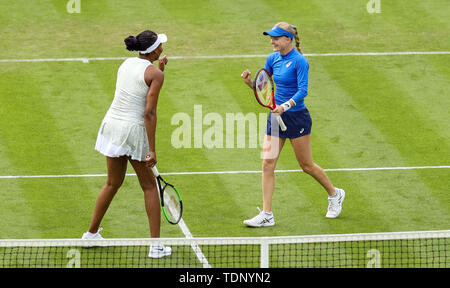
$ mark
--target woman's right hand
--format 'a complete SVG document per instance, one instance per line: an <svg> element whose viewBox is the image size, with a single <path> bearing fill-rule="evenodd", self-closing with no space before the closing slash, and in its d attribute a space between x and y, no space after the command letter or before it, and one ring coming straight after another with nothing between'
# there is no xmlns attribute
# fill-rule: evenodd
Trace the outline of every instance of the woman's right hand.
<svg viewBox="0 0 450 288"><path fill-rule="evenodd" d="M164 72L165 66L167 65L168 61L167 57L165 54L162 58L158 59L159 65L159 69Z"/></svg>
<svg viewBox="0 0 450 288"><path fill-rule="evenodd" d="M154 152L150 152L146 157L146 166L150 168L156 165L157 161L156 157L156 153Z"/></svg>
<svg viewBox="0 0 450 288"><path fill-rule="evenodd" d="M251 73L247 68L241 75L242 80L250 87L252 87Z"/></svg>

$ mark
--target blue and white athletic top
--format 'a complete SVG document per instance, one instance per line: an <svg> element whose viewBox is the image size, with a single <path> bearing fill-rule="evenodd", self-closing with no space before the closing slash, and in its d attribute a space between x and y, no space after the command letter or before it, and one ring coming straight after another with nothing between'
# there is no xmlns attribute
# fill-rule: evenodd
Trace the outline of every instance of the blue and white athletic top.
<svg viewBox="0 0 450 288"><path fill-rule="evenodd" d="M305 109L304 99L307 95L308 85L308 76L309 64L304 56L294 48L287 54L282 56L280 52L275 52L269 55L265 63L265 67L273 77L276 86L275 101L278 106L291 99L295 101L296 105L292 107L289 111L299 111Z"/></svg>

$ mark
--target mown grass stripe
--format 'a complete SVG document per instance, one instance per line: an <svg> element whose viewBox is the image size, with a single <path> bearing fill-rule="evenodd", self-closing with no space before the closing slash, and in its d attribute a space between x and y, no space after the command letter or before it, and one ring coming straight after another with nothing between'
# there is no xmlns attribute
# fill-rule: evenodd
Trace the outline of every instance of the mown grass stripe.
<svg viewBox="0 0 450 288"><path fill-rule="evenodd" d="M432 150L427 151L426 139L432 139L436 138L431 129L427 129L425 115L421 115L410 103L407 96L389 77L389 63L373 64L368 57L351 63L352 70L343 63L344 74L337 78L339 85L356 105L356 109L368 119L389 146L391 151L385 151L381 153L391 155L386 161L396 161L407 164L413 164L424 157L434 159ZM378 182L367 179L365 189L369 189L368 194L364 194L372 205L386 214L397 206L403 215L397 215L398 219L393 218L392 225L398 225L397 221L403 221L403 225L409 225L413 222L407 216L407 207L419 205L427 205L430 212L429 218L436 219L437 214L448 215L448 209L434 197L427 187L426 181L420 178L415 170L403 175L397 180ZM410 127L420 127L424 129L420 134L411 132ZM330 70L334 70L337 64L326 62L326 67ZM379 196L389 193L389 203ZM378 87L379 83L383 83L383 87ZM427 202L422 197L428 197ZM437 157L435 161L441 161ZM390 183L389 187L385 183ZM403 80L407 82L408 78Z"/></svg>

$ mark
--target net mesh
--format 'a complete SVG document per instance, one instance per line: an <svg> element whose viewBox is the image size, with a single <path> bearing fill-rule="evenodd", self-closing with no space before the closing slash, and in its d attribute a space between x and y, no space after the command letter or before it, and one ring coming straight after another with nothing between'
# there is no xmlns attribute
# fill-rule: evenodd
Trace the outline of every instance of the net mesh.
<svg viewBox="0 0 450 288"><path fill-rule="evenodd" d="M206 238L186 239L182 238L150 239L116 239L94 240L62 239L0 240L0 268L52 267L59 268L131 267L180 268L199 268L203 267L224 268L246 268L269 267L273 268L306 267L310 268L325 267L353 267L357 268L372 267L409 267L450 268L450 231L430 231L426 232L403 232L367 234L348 234L286 237L238 238ZM172 255L159 259L149 258L149 245L159 243L172 247Z"/></svg>

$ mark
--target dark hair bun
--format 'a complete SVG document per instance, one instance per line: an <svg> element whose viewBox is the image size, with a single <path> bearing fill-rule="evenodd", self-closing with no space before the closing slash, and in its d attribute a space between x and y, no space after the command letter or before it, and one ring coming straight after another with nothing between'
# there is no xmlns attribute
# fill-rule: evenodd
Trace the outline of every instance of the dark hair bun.
<svg viewBox="0 0 450 288"><path fill-rule="evenodd" d="M130 51L138 51L140 50L140 46L138 42L138 39L134 36L130 36L126 38L125 37L124 41L126 45L126 49Z"/></svg>

